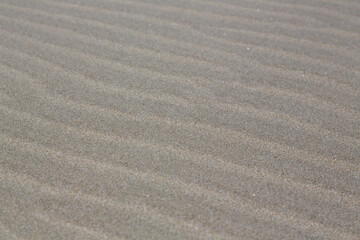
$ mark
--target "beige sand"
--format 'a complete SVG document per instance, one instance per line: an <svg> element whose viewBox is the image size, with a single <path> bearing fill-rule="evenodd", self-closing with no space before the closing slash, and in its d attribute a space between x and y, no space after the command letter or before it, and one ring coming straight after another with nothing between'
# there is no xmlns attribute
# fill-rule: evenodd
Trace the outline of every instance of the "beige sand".
<svg viewBox="0 0 360 240"><path fill-rule="evenodd" d="M224 0L0 0L0 239L360 239L360 1L313 0Z"/></svg>

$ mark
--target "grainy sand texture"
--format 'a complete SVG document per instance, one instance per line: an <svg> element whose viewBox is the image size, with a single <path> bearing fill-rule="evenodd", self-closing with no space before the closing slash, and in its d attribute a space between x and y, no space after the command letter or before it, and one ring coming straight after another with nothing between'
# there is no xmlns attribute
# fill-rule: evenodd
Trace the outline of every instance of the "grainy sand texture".
<svg viewBox="0 0 360 240"><path fill-rule="evenodd" d="M0 0L0 239L246 239L360 239L360 1L342 0L71 0Z"/></svg>

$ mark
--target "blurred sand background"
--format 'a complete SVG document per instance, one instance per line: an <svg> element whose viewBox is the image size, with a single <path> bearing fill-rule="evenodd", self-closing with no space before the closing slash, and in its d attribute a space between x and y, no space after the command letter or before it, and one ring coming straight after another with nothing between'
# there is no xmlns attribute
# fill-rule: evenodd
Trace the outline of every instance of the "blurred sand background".
<svg viewBox="0 0 360 240"><path fill-rule="evenodd" d="M0 239L360 239L360 2L329 0L223 0L0 0Z"/></svg>

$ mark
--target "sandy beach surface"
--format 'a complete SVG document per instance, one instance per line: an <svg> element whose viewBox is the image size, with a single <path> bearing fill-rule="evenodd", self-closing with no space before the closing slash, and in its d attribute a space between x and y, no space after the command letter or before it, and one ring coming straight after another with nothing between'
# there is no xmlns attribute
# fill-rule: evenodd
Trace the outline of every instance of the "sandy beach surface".
<svg viewBox="0 0 360 240"><path fill-rule="evenodd" d="M0 239L337 239L360 239L360 2L348 0L125 0L0 0Z"/></svg>

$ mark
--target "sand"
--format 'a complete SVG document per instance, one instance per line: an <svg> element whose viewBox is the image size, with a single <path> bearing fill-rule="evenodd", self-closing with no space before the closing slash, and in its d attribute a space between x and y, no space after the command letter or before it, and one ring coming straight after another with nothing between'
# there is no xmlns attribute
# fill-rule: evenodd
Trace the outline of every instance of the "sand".
<svg viewBox="0 0 360 240"><path fill-rule="evenodd" d="M0 239L360 239L360 2L328 0L242 0L133 0L0 0Z"/></svg>

